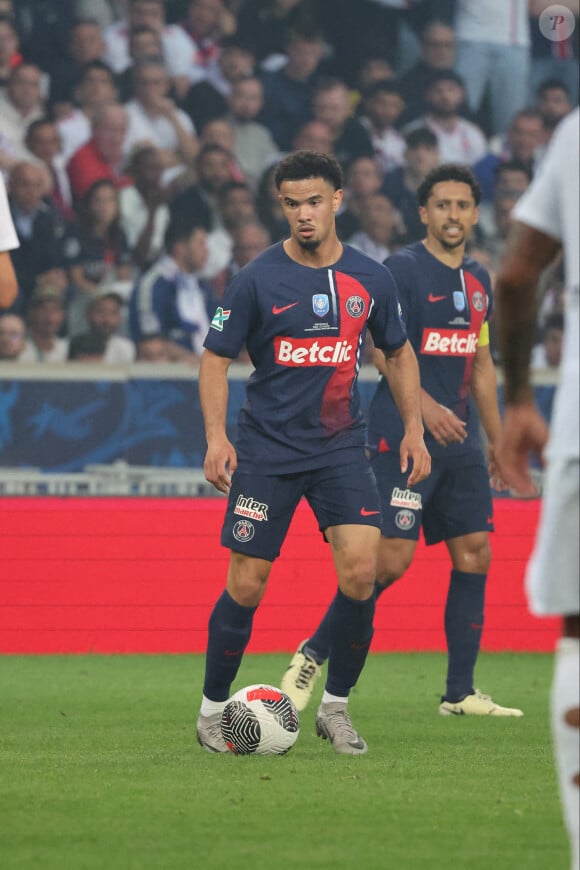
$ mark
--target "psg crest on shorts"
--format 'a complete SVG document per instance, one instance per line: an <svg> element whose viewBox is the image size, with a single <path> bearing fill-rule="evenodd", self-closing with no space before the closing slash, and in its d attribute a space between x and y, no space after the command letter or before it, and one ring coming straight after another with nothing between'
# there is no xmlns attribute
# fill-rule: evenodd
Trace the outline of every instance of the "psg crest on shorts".
<svg viewBox="0 0 580 870"><path fill-rule="evenodd" d="M329 299L327 294L314 294L312 298L313 312L319 317L324 317L329 311Z"/></svg>
<svg viewBox="0 0 580 870"><path fill-rule="evenodd" d="M247 520L241 520L236 522L233 528L233 535L236 540L242 543L249 542L254 536L255 530L253 524Z"/></svg>

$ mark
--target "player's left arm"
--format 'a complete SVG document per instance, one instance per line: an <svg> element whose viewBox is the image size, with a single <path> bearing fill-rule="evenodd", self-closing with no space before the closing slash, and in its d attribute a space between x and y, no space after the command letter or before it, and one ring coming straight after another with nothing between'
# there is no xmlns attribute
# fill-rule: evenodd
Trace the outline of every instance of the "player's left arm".
<svg viewBox="0 0 580 870"><path fill-rule="evenodd" d="M17 298L18 290L18 285L16 276L10 255L8 251L2 251L0 254L0 308L9 308Z"/></svg>
<svg viewBox="0 0 580 870"><path fill-rule="evenodd" d="M421 397L419 367L415 353L408 339L401 347L394 351L384 351L385 368L384 372L396 405L404 425L404 435L400 447L401 472L405 473L409 466L409 460L412 460L413 466L407 482L410 487L426 478L431 472L431 458L424 442L424 430L421 412Z"/></svg>
<svg viewBox="0 0 580 870"><path fill-rule="evenodd" d="M470 386L472 395L476 405L482 426L487 439L487 452L490 475L496 489L504 489L505 486L501 480L495 457L495 450L501 436L501 419L499 409L497 393L497 380L495 367L491 353L489 341L489 328L487 322L482 327L477 350L474 357Z"/></svg>

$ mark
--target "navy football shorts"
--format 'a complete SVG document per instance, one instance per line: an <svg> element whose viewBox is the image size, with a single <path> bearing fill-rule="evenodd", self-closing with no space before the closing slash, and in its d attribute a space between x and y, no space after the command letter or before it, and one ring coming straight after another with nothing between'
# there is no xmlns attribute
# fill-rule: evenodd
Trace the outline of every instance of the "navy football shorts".
<svg viewBox="0 0 580 870"><path fill-rule="evenodd" d="M236 471L233 475L221 537L222 545L232 550L273 562L278 556L299 500L304 496L315 514L321 531L333 526L348 524L364 524L380 528L381 522L379 496L375 479L367 459L361 450L360 457L351 462L300 473L276 476L261 475L256 471Z"/></svg>
<svg viewBox="0 0 580 870"><path fill-rule="evenodd" d="M482 453L474 451L462 456L451 458L433 458L431 475L410 490L407 486L408 473L401 474L399 454L391 451L373 456L371 463L378 485L381 502L383 536L417 540L422 526L427 544L434 544L481 531L494 531L493 520L493 509L488 469Z"/></svg>

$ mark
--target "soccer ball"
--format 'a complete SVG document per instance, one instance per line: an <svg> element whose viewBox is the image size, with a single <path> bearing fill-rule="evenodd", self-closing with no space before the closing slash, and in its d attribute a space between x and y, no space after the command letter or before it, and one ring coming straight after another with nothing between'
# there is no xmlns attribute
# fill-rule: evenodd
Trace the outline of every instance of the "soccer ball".
<svg viewBox="0 0 580 870"><path fill-rule="evenodd" d="M288 752L294 744L299 734L299 714L292 700L278 688L268 685L259 684L246 687L235 693L228 701L222 714L221 725L222 735L231 753L238 755L282 755Z"/></svg>

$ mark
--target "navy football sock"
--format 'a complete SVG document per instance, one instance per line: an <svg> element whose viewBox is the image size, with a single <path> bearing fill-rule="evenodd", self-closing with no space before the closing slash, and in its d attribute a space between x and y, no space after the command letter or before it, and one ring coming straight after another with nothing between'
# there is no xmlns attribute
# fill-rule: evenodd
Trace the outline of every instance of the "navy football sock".
<svg viewBox="0 0 580 870"><path fill-rule="evenodd" d="M473 683L473 675L479 651L484 621L484 607L486 574L476 574L452 570L446 604L444 620L448 651L448 668L445 700L455 702L474 692Z"/></svg>
<svg viewBox="0 0 580 870"><path fill-rule="evenodd" d="M305 643L303 649L306 655L312 658L319 664L323 664L328 658L330 646L331 626L334 617L336 598L335 596L322 619L316 630Z"/></svg>
<svg viewBox="0 0 580 870"><path fill-rule="evenodd" d="M382 585L377 581L375 581L374 590L375 603L382 594L389 586ZM391 585L392 581L388 584Z"/></svg>
<svg viewBox="0 0 580 870"><path fill-rule="evenodd" d="M250 639L254 614L257 608L240 606L225 589L213 608L209 621L203 693L211 701L224 701L228 699L231 685L237 674L246 647Z"/></svg>
<svg viewBox="0 0 580 870"><path fill-rule="evenodd" d="M347 697L351 688L355 685L364 666L374 631L372 624L375 606L374 595L364 601L354 600L343 594L339 589L332 605L333 612L330 627L330 650L326 691L340 697Z"/></svg>
<svg viewBox="0 0 580 870"><path fill-rule="evenodd" d="M336 595L316 630L306 642L303 648L304 653L312 658L320 665L328 659L330 646L330 628L334 613L334 607L336 600ZM375 581L374 594L375 601L386 588Z"/></svg>

